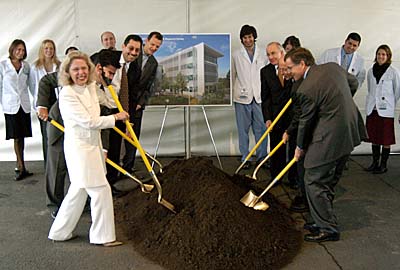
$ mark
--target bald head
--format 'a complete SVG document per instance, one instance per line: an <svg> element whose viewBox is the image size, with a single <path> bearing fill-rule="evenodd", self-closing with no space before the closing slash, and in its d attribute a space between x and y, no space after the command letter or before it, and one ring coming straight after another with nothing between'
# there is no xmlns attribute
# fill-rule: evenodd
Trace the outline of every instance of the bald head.
<svg viewBox="0 0 400 270"><path fill-rule="evenodd" d="M278 65L279 61L279 59L283 57L284 55L284 50L282 46L279 42L272 42L268 44L266 49L267 55L269 62L273 65Z"/></svg>

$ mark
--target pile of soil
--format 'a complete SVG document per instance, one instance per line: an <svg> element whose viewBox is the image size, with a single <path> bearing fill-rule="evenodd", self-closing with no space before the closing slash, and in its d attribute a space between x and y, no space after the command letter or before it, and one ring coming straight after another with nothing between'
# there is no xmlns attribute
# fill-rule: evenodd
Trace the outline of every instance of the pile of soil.
<svg viewBox="0 0 400 270"><path fill-rule="evenodd" d="M302 241L302 234L295 229L295 224L287 210L269 193L262 199L271 206L266 212L258 211L244 206L239 200L249 191L249 180L237 176L233 177L213 166L212 161L201 157L197 157L186 160L177 160L172 162L159 177L163 187L163 198L176 207L177 215L157 203L157 192L147 195L136 190L117 200L115 204L116 223L118 232L122 231L138 252L168 269L278 269L290 262L299 251ZM259 189L256 194L261 194Z"/></svg>

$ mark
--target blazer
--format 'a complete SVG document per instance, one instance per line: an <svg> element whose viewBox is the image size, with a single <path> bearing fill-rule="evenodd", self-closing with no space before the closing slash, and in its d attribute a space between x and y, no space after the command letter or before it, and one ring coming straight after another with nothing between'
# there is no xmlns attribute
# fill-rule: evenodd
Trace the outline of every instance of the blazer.
<svg viewBox="0 0 400 270"><path fill-rule="evenodd" d="M374 108L376 108L379 116L384 117L394 118L395 112L396 104L400 97L400 78L399 71L394 67L391 64L381 78L378 84L376 83L376 79L373 74L372 68L368 69L367 82L367 86L368 92L366 98L366 114L369 115L371 114ZM384 102L386 106L386 110L378 105L383 102Z"/></svg>
<svg viewBox="0 0 400 270"><path fill-rule="evenodd" d="M105 96L97 96L97 86L93 83L86 86L77 86L79 85L66 86L60 91L59 103L61 114L64 121L65 132L64 135L64 152L71 183L74 183L81 188L101 186L107 184L107 180L105 176L106 170L100 135L100 129L109 128L115 126L115 119L113 115L105 116L100 116L100 108L99 103L103 103Z"/></svg>
<svg viewBox="0 0 400 270"><path fill-rule="evenodd" d="M306 76L297 90L297 95L301 110L298 129L297 142L298 147L306 150L304 165L306 169L324 165L334 161L343 156L351 153L355 146L359 145L366 131L364 125L360 131L359 118L360 114L357 107L352 98L352 92L357 90L358 83L355 77L344 70L338 65L334 63L311 66Z"/></svg>
<svg viewBox="0 0 400 270"><path fill-rule="evenodd" d="M261 86L262 108L263 115L265 123L268 119L269 120L273 121L280 112L289 100L291 97L292 80L284 80L284 86L282 86L276 73L275 65L269 64L260 70L261 78ZM277 130L284 132L290 123L291 119L291 113L289 112L292 108L288 108L288 109L281 118L276 124L274 128L275 132Z"/></svg>
<svg viewBox="0 0 400 270"><path fill-rule="evenodd" d="M151 88L154 83L156 76L157 71L158 63L153 55L149 56L143 68L142 67L143 53L143 49L138 58L131 64L130 69L132 68L132 72L140 73L140 76L134 76L128 77L128 84L130 89L131 89L129 98L132 105L132 109L135 110L136 105L141 105L143 110L151 94Z"/></svg>
<svg viewBox="0 0 400 270"><path fill-rule="evenodd" d="M64 132L63 132L49 122L48 121L47 128L47 139L48 145L52 145L56 144L59 140L62 140L64 136ZM62 125L64 125L60 110L58 101L56 101L53 105L49 111L49 121L54 120L58 123Z"/></svg>
<svg viewBox="0 0 400 270"><path fill-rule="evenodd" d="M53 73L57 71L57 65L53 63L52 72L48 73L46 71L44 67L37 67L35 64L31 65L30 74L31 86L32 84L34 95L33 93L34 101L34 106L36 106L37 102L39 88L41 77L42 79L45 75Z"/></svg>
<svg viewBox="0 0 400 270"><path fill-rule="evenodd" d="M250 104L254 98L257 103L261 103L261 90L260 71L268 62L265 53L255 45L255 51L253 59L253 62L251 62L246 50L242 44L240 49L233 53L232 71L233 85L233 101L238 103L245 104Z"/></svg>
<svg viewBox="0 0 400 270"><path fill-rule="evenodd" d="M48 109L49 111L52 106L57 100L59 92L61 88L58 84L58 72L54 72L46 75L41 78L39 82L38 89L36 105L38 107L44 107Z"/></svg>
<svg viewBox="0 0 400 270"><path fill-rule="evenodd" d="M366 71L364 65L364 60L362 56L356 51L353 55L352 60L349 66L348 71L348 72L356 77L358 81L359 86L357 87L360 88L361 87L365 79L366 75ZM318 64L324 64L329 62L333 62L338 64L340 65L342 60L341 57L341 51L342 47L338 47L340 48L335 48L326 50L317 61Z"/></svg>
<svg viewBox="0 0 400 270"><path fill-rule="evenodd" d="M31 110L31 103L29 93L29 91L33 97L34 93L34 89L31 83L30 76L30 68L29 64L25 61L22 62L21 70L17 73L14 67L9 58L0 62L0 103L2 106L3 112L7 114L16 114L21 106L25 113L29 113Z"/></svg>

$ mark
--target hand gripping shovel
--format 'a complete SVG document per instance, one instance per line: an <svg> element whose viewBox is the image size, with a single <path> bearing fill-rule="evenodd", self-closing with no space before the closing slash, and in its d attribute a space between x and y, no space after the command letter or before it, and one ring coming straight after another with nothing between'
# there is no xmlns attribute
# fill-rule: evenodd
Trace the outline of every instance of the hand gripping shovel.
<svg viewBox="0 0 400 270"><path fill-rule="evenodd" d="M137 148L137 144L123 132L119 129L116 127L112 128L119 134L127 141L133 145L133 146ZM159 167L160 173L163 173L163 167L161 163L147 152L145 152L147 157L156 163Z"/></svg>
<svg viewBox="0 0 400 270"><path fill-rule="evenodd" d="M261 144L266 137L284 113L290 105L292 103L292 99L289 99L289 100L281 111L274 120L269 127L262 136L253 148L249 153L245 159L240 165L235 172L237 175L247 161L249 160L256 150Z"/></svg>
<svg viewBox="0 0 400 270"><path fill-rule="evenodd" d="M282 146L283 143L284 145L284 140L282 140L273 150L269 152L269 153L258 165L255 169L252 176L246 176L255 180L257 180L256 175L259 170L264 163Z"/></svg>
<svg viewBox="0 0 400 270"><path fill-rule="evenodd" d="M127 129L129 132L133 140L136 144L143 161L155 184L158 192L158 203L162 205L174 213L176 213L174 205L162 198L162 188L157 177L152 168L146 156L145 152L141 146L135 134L131 125L127 119L125 122ZM117 106L119 111L122 113L123 109L113 88L110 84L108 88Z"/></svg>
<svg viewBox="0 0 400 270"><path fill-rule="evenodd" d="M267 187L259 196L256 196L252 190L249 191L246 195L242 197L240 201L246 206L254 209L264 211L268 209L269 205L261 200L262 198L273 186L289 169L297 160L294 157L286 166Z"/></svg>
<svg viewBox="0 0 400 270"><path fill-rule="evenodd" d="M154 185L145 184L143 183L138 179L132 175L130 174L121 167L109 159L107 157L106 161L108 164L112 166L123 174L129 177L140 185L141 189L143 193L150 193L154 187ZM60 130L64 132L64 127L60 124L54 120L50 120L50 123Z"/></svg>

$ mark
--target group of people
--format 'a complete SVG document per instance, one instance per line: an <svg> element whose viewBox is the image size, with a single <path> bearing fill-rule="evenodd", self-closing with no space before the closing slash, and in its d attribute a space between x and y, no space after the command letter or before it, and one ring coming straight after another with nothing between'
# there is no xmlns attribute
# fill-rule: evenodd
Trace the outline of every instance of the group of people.
<svg viewBox="0 0 400 270"><path fill-rule="evenodd" d="M256 44L257 32L254 26L243 25L240 31L241 46L233 55L232 71L233 77L233 96L239 140L239 149L243 163L249 153L249 131L252 127L255 140L259 140L288 102L292 102L289 108L275 124L269 134L270 150L274 149L282 140L287 146L279 148L271 157L270 172L274 179L292 158L297 159L297 166L290 168L288 175L288 184L291 188L300 190L289 209L296 212L310 212L311 220L303 226L309 233L304 236L305 241L316 242L340 240L340 233L333 209L334 189L347 165L348 158L353 149L363 141L372 143L373 163L364 170L377 174L386 173L391 144L395 144L394 123L395 106L400 96L399 71L391 65L392 53L388 45L381 45L377 48L373 66L366 72L363 58L357 51L361 42L361 36L357 33L350 33L341 47L326 50L317 61L309 50L301 47L299 38L290 35L282 45L278 42L270 42L266 47L266 53ZM352 98L363 83L366 77L368 93L366 99L366 124ZM256 153L257 163L267 156L267 140L259 146ZM248 169L251 164L248 160L242 168Z"/></svg>
<svg viewBox="0 0 400 270"><path fill-rule="evenodd" d="M121 136L112 129L115 125L125 132L125 123L128 119L139 139L142 117L156 74L158 63L153 55L161 46L164 37L158 32L151 32L144 42L139 35L131 34L125 38L120 51L116 50L116 40L114 33L106 31L100 36L104 49L90 56L73 47L68 48L63 63L57 58L55 42L46 38L40 46L38 59L31 66L25 61L27 54L25 41L17 39L10 46L8 59L0 62L0 101L5 115L6 129L6 139L14 139L15 152L17 157L17 163L15 180L19 181L33 174L25 168L23 155L24 149L24 138L32 136L30 113L31 109L30 92L40 122L42 137L46 176L46 191L49 202L56 206L56 211L52 212L54 222L47 237L54 241L65 241L74 238L73 232L85 206L89 194L92 223L89 236L91 243L109 247L121 245L115 236L113 205L112 196L121 193L113 186L121 177L113 167L106 167L105 158L109 158L116 163L120 163ZM136 148L126 142L122 168L129 172L133 171L136 152ZM116 102L107 88L111 83L124 110L119 112ZM70 186L64 198L64 186L66 177L70 179ZM51 119L64 126L64 133L51 123Z"/></svg>

